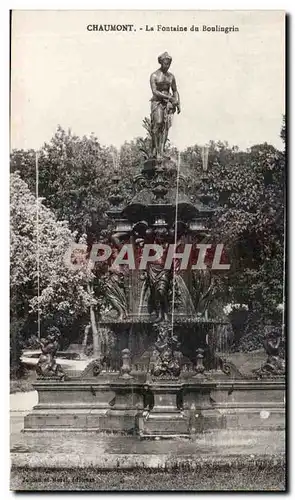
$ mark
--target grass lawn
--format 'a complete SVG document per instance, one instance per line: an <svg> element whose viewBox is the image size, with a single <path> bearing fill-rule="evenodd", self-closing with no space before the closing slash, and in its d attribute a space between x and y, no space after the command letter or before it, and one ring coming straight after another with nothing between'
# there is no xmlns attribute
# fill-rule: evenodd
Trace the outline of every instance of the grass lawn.
<svg viewBox="0 0 295 500"><path fill-rule="evenodd" d="M194 471L184 471L177 469L170 472L138 469L127 471L101 471L94 469L37 469L13 468L11 472L11 489L15 491L36 491L69 490L116 491L120 490L131 491L211 491L285 491L285 474L283 465L259 468L255 465L236 468L229 466L225 468L202 467Z"/></svg>
<svg viewBox="0 0 295 500"><path fill-rule="evenodd" d="M34 390L32 384L36 379L36 375L35 370L28 370L22 378L12 379L10 379L10 394L11 394L19 392L25 392Z"/></svg>
<svg viewBox="0 0 295 500"><path fill-rule="evenodd" d="M233 362L236 366L242 373L249 374L254 370L261 367L266 361L267 357L266 353L264 349L260 349L258 350L249 352L249 353L242 352L232 353L225 354L225 358L229 361Z"/></svg>

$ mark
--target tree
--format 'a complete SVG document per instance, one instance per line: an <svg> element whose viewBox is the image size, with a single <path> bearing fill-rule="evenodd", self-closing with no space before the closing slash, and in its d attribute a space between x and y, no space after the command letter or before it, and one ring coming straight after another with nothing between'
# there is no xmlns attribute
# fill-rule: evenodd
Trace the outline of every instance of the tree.
<svg viewBox="0 0 295 500"><path fill-rule="evenodd" d="M260 326L270 319L276 322L281 320L277 313L277 306L283 301L284 243L284 206L285 160L284 153L267 144L256 145L247 151L239 151L237 147L230 148L227 144L211 142L209 148L209 160L208 181L210 195L219 207L211 222L211 242L224 243L231 266L230 270L218 275L219 294L223 297L224 302L228 302L247 305L249 312L249 326L258 331ZM200 184L200 178L202 174L200 148L195 146L186 150L182 156L187 169L191 171L191 179L190 190L192 197L196 197Z"/></svg>
<svg viewBox="0 0 295 500"><path fill-rule="evenodd" d="M42 336L48 324L54 324L62 329L69 328L78 317L86 313L94 302L94 296L87 291L87 285L93 278L92 272L86 265L77 270L70 269L65 260L65 254L75 239L75 234L70 231L67 222L58 220L52 211L43 204L42 200L38 198L38 222L37 218L37 200L17 172L11 176L11 209L10 216L11 256L10 260L11 268L11 278L10 282L11 296L11 320L13 327L12 344L16 343L15 339L21 336L23 341L29 334L37 333L38 329L37 320L39 310L41 331ZM14 344L13 356L16 348Z"/></svg>
<svg viewBox="0 0 295 500"><path fill-rule="evenodd" d="M114 157L115 148L102 147L94 135L79 137L58 127L57 131L49 143L45 144L38 153L39 187L39 196L43 198L44 205L53 210L59 220L68 220L70 231L76 231L78 239L85 233L91 243L103 228L107 227L107 218L106 213L109 207L108 197L112 186L112 177L116 168ZM32 150L26 151L13 150L11 157L11 172L18 171L21 178L25 180L32 192L36 193L36 155Z"/></svg>

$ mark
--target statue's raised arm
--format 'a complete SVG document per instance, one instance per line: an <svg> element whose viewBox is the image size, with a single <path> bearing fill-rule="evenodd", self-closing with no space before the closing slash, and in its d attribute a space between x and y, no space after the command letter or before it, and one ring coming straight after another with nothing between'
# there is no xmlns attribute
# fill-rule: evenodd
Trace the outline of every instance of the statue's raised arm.
<svg viewBox="0 0 295 500"><path fill-rule="evenodd" d="M153 156L157 158L160 162L163 157L165 146L168 136L168 132L172 122L172 117L176 110L180 113L180 103L179 94L177 88L176 80L173 74L168 71L170 67L172 60L171 56L166 52L158 57L160 68L151 74L150 79L150 83L152 92L151 107L152 146L153 150Z"/></svg>

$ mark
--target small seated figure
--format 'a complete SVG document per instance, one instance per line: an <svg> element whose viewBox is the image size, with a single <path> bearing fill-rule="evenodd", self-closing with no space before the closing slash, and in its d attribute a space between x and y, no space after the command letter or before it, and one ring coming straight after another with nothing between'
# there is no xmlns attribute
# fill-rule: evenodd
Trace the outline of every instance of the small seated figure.
<svg viewBox="0 0 295 500"><path fill-rule="evenodd" d="M285 372L285 361L280 357L280 353L279 351L282 338L281 336L281 332L277 332L276 330L271 329L265 334L264 345L265 349L268 356L264 369L271 372L279 374Z"/></svg>
<svg viewBox="0 0 295 500"><path fill-rule="evenodd" d="M259 369L254 371L257 376L260 377L282 376L285 372L285 360L281 357L280 352L280 347L282 339L282 335L280 330L270 326L267 326L263 343L265 349L268 356L266 362Z"/></svg>
<svg viewBox="0 0 295 500"><path fill-rule="evenodd" d="M59 342L60 333L57 327L52 327L47 330L48 334L46 338L40 339L40 345L42 353L39 358L36 368L36 372L38 376L58 378L62 379L66 376L60 365L57 364L55 357L59 347Z"/></svg>

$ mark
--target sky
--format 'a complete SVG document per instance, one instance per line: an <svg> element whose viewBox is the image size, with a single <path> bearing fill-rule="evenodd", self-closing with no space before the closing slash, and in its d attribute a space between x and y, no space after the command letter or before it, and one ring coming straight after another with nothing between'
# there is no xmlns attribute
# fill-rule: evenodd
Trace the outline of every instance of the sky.
<svg viewBox="0 0 295 500"><path fill-rule="evenodd" d="M13 11L11 57L11 148L39 148L53 136L58 125L79 135L95 134L101 144L118 146L145 133L142 127L143 117L149 116L151 92L149 84L150 74L158 67L157 56L167 50L173 58L171 71L176 77L182 108L181 115L175 115L170 135L171 142L180 149L196 144L202 145L212 140L225 140L244 149L258 143L267 142L281 148L280 132L285 101L284 13L278 11L63 11ZM87 31L88 24L133 24L136 31L126 32L109 32ZM202 26L236 26L240 31L231 33L202 31ZM188 32L157 31L157 26L187 26ZM145 31L146 25L155 27L155 31ZM199 27L199 31L190 31L191 25Z"/></svg>

